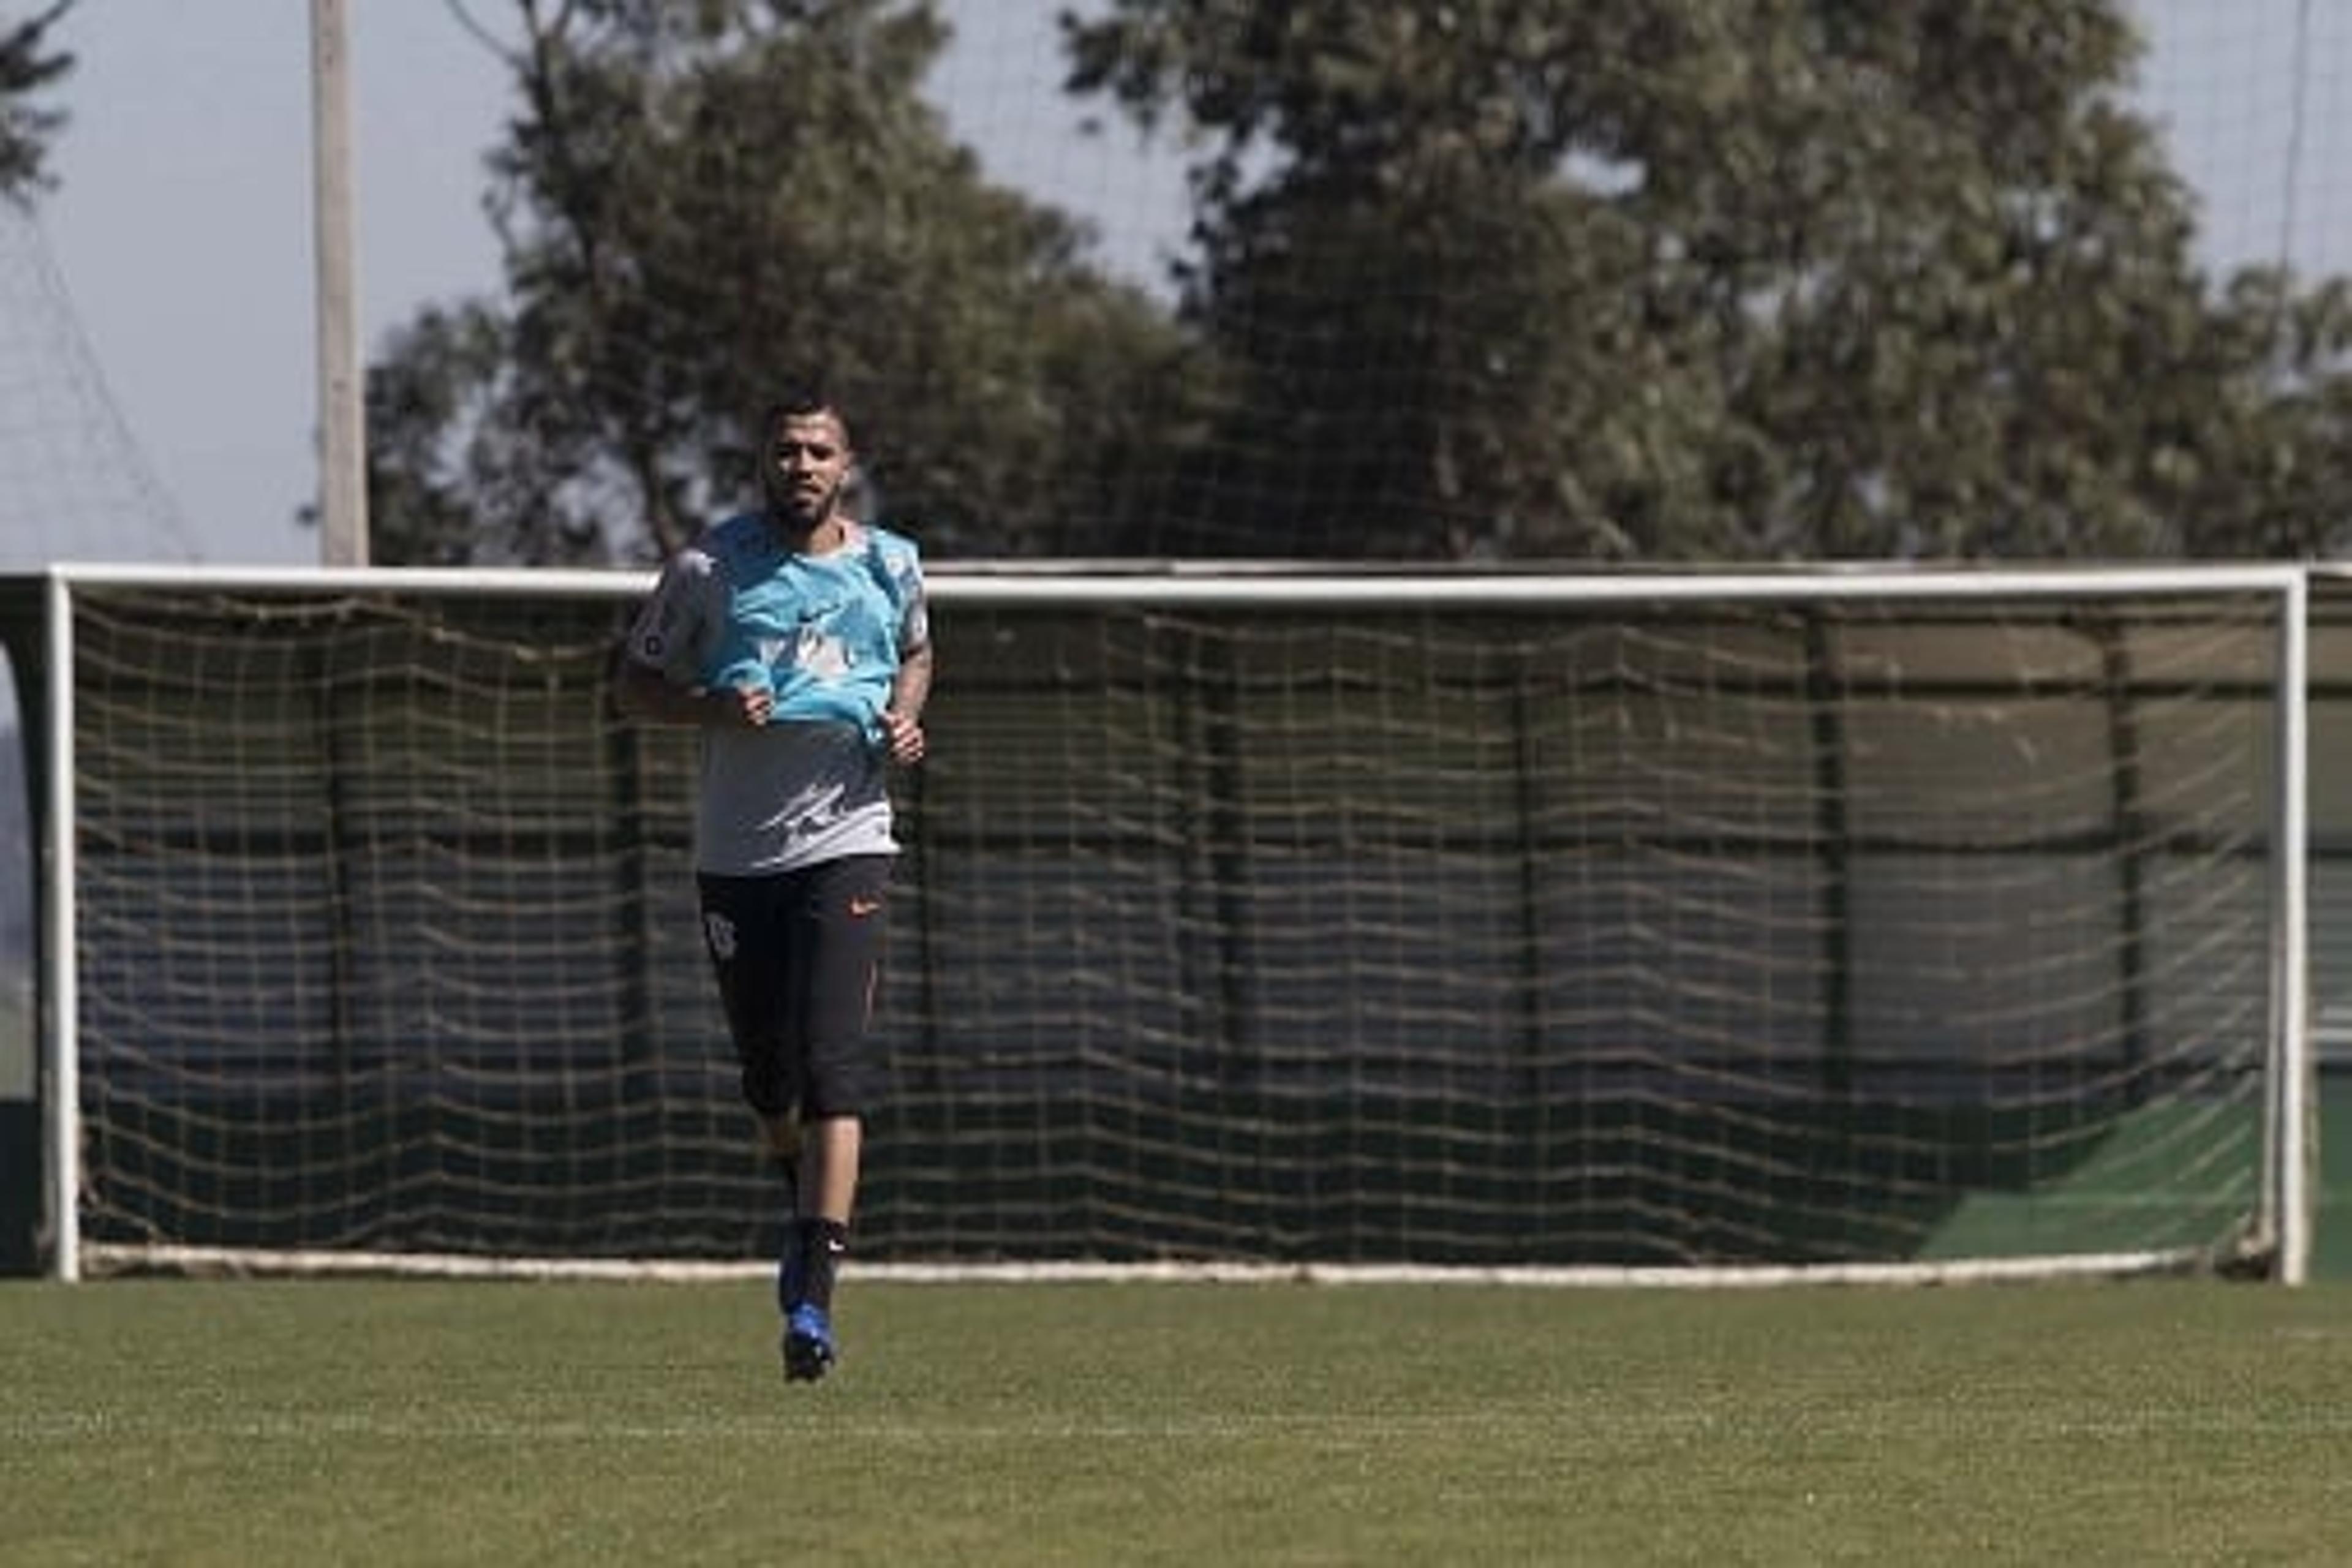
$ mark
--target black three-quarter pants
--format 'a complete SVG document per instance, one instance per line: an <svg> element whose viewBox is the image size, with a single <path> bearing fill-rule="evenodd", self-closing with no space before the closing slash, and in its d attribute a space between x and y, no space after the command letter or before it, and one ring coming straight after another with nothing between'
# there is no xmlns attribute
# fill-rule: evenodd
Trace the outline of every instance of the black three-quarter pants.
<svg viewBox="0 0 2352 1568"><path fill-rule="evenodd" d="M885 936L887 892L894 858L870 854L846 858L773 875L747 877L698 876L705 941L740 1062L743 1098L761 1116L782 1117L797 1106L803 1120L862 1115L880 1072L866 1044Z"/></svg>

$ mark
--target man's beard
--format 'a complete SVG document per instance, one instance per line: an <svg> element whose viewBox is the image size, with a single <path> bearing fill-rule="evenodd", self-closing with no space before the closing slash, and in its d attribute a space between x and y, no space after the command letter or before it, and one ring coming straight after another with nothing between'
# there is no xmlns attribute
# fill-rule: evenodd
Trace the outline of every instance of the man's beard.
<svg viewBox="0 0 2352 1568"><path fill-rule="evenodd" d="M771 515L803 526L816 524L836 511L843 488L837 484L826 489L804 491L790 485L772 484L768 487L768 502Z"/></svg>

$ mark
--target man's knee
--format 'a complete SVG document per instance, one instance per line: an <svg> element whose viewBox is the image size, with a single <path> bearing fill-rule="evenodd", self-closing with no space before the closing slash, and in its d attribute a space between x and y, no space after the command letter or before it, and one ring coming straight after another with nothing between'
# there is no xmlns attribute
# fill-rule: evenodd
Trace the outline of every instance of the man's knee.
<svg viewBox="0 0 2352 1568"><path fill-rule="evenodd" d="M802 1120L796 1112L788 1111L782 1114L760 1113L758 1117L763 1147L769 1155L781 1162L790 1162L797 1159L802 1146Z"/></svg>
<svg viewBox="0 0 2352 1568"><path fill-rule="evenodd" d="M870 1051L861 1043L834 1047L818 1046L811 1054L802 1108L805 1120L863 1117L873 1095L877 1075L870 1059Z"/></svg>

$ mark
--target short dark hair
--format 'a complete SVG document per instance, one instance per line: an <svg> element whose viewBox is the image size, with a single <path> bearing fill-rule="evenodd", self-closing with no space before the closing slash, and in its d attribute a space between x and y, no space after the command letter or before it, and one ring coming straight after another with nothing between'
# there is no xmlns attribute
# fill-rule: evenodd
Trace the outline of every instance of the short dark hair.
<svg viewBox="0 0 2352 1568"><path fill-rule="evenodd" d="M809 384L793 386L765 406L760 429L763 439L772 437L782 423L789 419L828 416L840 426L845 436L848 434L850 423L839 400L820 386Z"/></svg>

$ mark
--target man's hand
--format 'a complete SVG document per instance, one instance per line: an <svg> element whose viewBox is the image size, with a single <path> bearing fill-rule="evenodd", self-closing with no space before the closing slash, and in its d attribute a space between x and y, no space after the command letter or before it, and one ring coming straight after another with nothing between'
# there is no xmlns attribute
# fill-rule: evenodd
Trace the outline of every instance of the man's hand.
<svg viewBox="0 0 2352 1568"><path fill-rule="evenodd" d="M767 688L743 687L715 694L723 700L721 724L725 727L754 729L763 727L769 722L773 708L773 695Z"/></svg>
<svg viewBox="0 0 2352 1568"><path fill-rule="evenodd" d="M894 710L886 710L880 714L887 748L893 760L903 765L910 765L922 760L926 752L925 736L919 721L915 718Z"/></svg>

